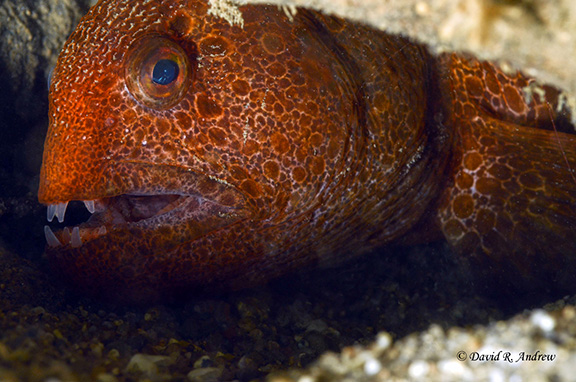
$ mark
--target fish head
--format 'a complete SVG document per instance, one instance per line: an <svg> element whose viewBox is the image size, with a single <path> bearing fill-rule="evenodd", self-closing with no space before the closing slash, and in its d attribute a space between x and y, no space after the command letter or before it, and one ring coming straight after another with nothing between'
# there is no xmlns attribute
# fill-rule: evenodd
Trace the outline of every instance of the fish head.
<svg viewBox="0 0 576 382"><path fill-rule="evenodd" d="M211 285L250 285L310 261L297 254L314 239L305 217L328 208L321 203L346 168L356 113L345 70L312 32L276 7L241 7L243 24L235 24L215 14L204 1L102 1L91 9L68 40L55 67L50 87L50 123L45 143L38 200L48 206L48 218L63 221L68 201L82 200L93 215L86 223L54 232L47 227L47 256L74 284L92 294L131 299L153 299L183 288Z"/></svg>

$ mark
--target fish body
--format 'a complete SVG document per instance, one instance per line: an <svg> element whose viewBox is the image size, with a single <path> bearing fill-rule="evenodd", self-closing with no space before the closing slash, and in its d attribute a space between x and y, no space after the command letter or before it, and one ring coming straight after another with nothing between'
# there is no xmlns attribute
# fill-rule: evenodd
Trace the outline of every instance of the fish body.
<svg viewBox="0 0 576 382"><path fill-rule="evenodd" d="M94 215L86 222L54 233L47 227L47 255L59 270L80 288L92 294L134 300L153 300L185 290L208 287L237 288L260 283L295 269L319 263L341 261L408 236L448 240L467 261L502 265L523 280L543 280L558 270L556 265L540 270L531 260L552 258L573 269L576 255L576 181L569 176L576 165L575 135L547 129L552 115L545 106L558 103L557 94L529 102L518 95L533 81L521 75L506 76L494 66L457 55L431 57L426 49L405 39L340 19L301 9L292 17L274 6L241 6L243 23L234 25L213 14L205 0L99 1L82 20L60 54L50 88L50 120L40 178L39 201L48 206L48 217L63 220L68 201L81 200ZM569 238L560 246L559 237ZM572 249L572 256L560 254Z"/></svg>

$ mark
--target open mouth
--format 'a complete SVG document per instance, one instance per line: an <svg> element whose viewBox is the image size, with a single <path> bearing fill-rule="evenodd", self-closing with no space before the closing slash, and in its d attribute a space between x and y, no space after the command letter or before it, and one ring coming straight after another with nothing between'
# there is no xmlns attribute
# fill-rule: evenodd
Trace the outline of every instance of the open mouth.
<svg viewBox="0 0 576 382"><path fill-rule="evenodd" d="M130 227L156 228L162 225L174 225L193 219L199 222L216 217L221 218L224 225L226 218L230 223L230 218L238 217L237 208L220 204L197 195L166 194L162 195L136 195L125 194L117 196L87 201L83 201L85 207L91 215L88 220L72 227L65 227L60 230L54 231L47 225L43 228L48 246L52 248L63 247L77 248L90 241L105 235L111 230ZM50 223L55 218L63 224L69 202L56 204L48 205L47 212L47 218Z"/></svg>

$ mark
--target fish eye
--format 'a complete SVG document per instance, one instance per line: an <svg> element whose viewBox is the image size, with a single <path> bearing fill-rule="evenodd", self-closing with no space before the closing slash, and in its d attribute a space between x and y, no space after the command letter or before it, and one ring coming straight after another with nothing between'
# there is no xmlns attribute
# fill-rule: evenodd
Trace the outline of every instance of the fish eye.
<svg viewBox="0 0 576 382"><path fill-rule="evenodd" d="M173 82L178 78L179 70L178 64L174 61L167 59L160 59L155 65L153 71L152 79L156 84L163 85L167 85Z"/></svg>
<svg viewBox="0 0 576 382"><path fill-rule="evenodd" d="M129 49L125 69L125 76L128 89L136 100L148 107L161 110L170 108L177 104L185 95L193 75L189 57L182 47L175 42L167 38L159 36L149 36L139 40Z"/></svg>

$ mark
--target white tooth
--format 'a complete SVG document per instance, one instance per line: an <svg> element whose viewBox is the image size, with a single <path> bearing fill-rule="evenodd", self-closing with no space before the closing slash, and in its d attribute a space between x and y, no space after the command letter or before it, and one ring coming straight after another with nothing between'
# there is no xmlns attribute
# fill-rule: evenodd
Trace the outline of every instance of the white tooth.
<svg viewBox="0 0 576 382"><path fill-rule="evenodd" d="M95 204L94 200L89 200L91 201L84 201L84 203L89 212L92 214L95 212Z"/></svg>
<svg viewBox="0 0 576 382"><path fill-rule="evenodd" d="M102 226L98 228L97 233L100 235L105 235L107 232L107 230L105 226Z"/></svg>
<svg viewBox="0 0 576 382"><path fill-rule="evenodd" d="M70 245L74 248L80 247L82 245L82 241L79 232L79 227L74 227L72 231Z"/></svg>
<svg viewBox="0 0 576 382"><path fill-rule="evenodd" d="M70 243L71 239L71 235L70 231L68 227L65 227L63 230L62 234L62 238L66 244Z"/></svg>
<svg viewBox="0 0 576 382"><path fill-rule="evenodd" d="M55 214L58 218L58 220L61 224L64 220L65 214L67 208L68 202L64 202L56 205L56 212Z"/></svg>
<svg viewBox="0 0 576 382"><path fill-rule="evenodd" d="M56 205L48 205L47 210L47 219L50 223L52 221L56 213Z"/></svg>
<svg viewBox="0 0 576 382"><path fill-rule="evenodd" d="M49 226L45 225L44 228L45 237L47 242L50 247L56 247L61 246L61 244L57 237L56 237L52 231Z"/></svg>
<svg viewBox="0 0 576 382"><path fill-rule="evenodd" d="M96 207L94 205L94 201L92 200L86 200L85 199L84 204L90 213L93 214L95 210L96 212Z"/></svg>

